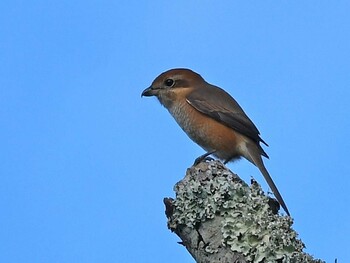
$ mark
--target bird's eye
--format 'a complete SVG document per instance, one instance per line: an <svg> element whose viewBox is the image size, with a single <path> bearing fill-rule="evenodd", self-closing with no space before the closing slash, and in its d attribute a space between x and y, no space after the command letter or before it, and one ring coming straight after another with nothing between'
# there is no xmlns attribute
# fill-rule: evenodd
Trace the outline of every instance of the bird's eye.
<svg viewBox="0 0 350 263"><path fill-rule="evenodd" d="M166 79L164 83L167 87L172 87L174 84L175 83L173 79Z"/></svg>

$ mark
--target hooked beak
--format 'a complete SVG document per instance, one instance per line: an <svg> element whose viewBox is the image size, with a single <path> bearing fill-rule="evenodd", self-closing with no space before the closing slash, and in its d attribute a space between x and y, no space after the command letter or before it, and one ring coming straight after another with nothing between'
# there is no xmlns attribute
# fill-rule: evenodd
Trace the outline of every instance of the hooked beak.
<svg viewBox="0 0 350 263"><path fill-rule="evenodd" d="M151 86L147 88L142 92L141 97L145 96L147 97L152 96L156 96L158 94L158 90L160 89L154 88Z"/></svg>

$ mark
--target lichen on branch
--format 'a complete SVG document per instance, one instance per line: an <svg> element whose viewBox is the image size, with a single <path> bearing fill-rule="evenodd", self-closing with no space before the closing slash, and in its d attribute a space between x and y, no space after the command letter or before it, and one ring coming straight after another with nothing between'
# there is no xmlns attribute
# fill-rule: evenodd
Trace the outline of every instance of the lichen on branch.
<svg viewBox="0 0 350 263"><path fill-rule="evenodd" d="M249 186L227 168L219 161L202 162L188 169L185 178L175 185L176 199L165 199L167 209L168 227L178 235L197 262L228 262L239 255L240 259L234 262L252 262L256 263L271 262L323 262L314 258L302 251L305 247L303 243L298 237L296 231L292 229L293 219L288 216L282 216L277 213L278 205L265 195L258 183L254 182Z"/></svg>

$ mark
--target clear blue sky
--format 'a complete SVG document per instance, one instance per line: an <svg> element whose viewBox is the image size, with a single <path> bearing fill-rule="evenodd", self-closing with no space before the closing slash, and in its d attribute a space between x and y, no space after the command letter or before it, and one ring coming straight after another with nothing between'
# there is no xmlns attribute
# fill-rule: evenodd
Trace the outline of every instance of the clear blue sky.
<svg viewBox="0 0 350 263"><path fill-rule="evenodd" d="M203 150L187 138L166 110L153 98L140 98L141 93L159 73L174 67L188 67L198 72L209 82L220 86L234 96L261 131L262 137L271 146L265 149L271 157L265 163L281 192L295 221L294 227L307 247L306 251L328 262L350 262L348 250L350 231L349 195L350 179L350 117L350 1L70 1L5 1L0 2L0 256L0 262L194 262L185 249L176 243L179 239L167 230L162 199L173 195L173 185L182 178L186 170ZM248 182L252 175L268 190L263 178L255 167L243 160L228 166Z"/></svg>

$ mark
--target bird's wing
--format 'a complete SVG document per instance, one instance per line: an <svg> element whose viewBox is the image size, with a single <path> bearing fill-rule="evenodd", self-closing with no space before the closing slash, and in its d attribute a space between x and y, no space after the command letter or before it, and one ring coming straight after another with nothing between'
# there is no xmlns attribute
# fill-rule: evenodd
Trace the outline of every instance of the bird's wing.
<svg viewBox="0 0 350 263"><path fill-rule="evenodd" d="M226 92L220 88L212 85L208 85L194 90L187 96L187 102L196 109L202 113L218 121L240 133L250 138L257 143L262 142L267 145L261 138L259 135L260 133L256 127L236 101Z"/></svg>

